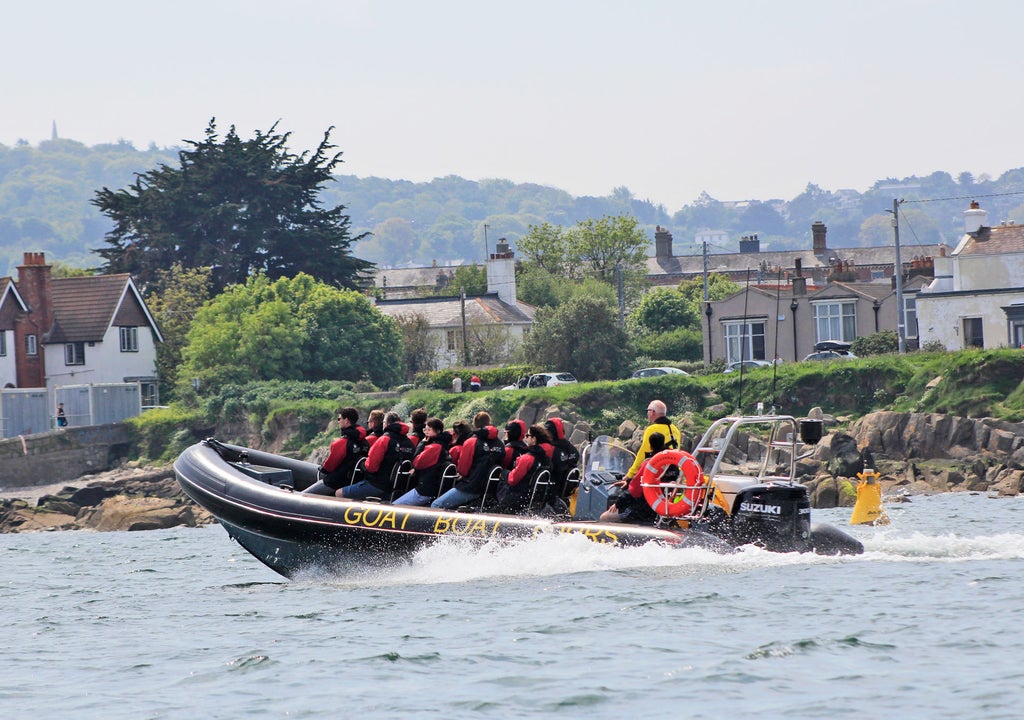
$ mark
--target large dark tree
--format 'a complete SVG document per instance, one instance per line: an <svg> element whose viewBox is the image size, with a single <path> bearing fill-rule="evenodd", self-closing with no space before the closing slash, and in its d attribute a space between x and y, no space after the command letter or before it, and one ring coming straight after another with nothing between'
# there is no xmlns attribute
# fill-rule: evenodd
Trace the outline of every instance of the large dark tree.
<svg viewBox="0 0 1024 720"><path fill-rule="evenodd" d="M290 133L278 134L276 122L266 134L258 130L251 140L240 139L233 125L223 139L218 136L215 119L211 119L202 141L185 141L190 148L179 152L180 168L164 164L138 176L128 188L114 191L104 187L91 202L116 223L106 237L107 247L95 251L105 259L104 272L129 272L143 284L155 278L157 272L178 263L185 268L212 267L216 284L241 283L260 270L269 278L293 277L302 272L337 287L356 288L364 284L372 264L351 256L350 245L364 236L350 236L350 220L342 204L329 210L321 207L317 197L341 160L341 152L333 153L329 128L314 153L293 154L286 148Z"/></svg>

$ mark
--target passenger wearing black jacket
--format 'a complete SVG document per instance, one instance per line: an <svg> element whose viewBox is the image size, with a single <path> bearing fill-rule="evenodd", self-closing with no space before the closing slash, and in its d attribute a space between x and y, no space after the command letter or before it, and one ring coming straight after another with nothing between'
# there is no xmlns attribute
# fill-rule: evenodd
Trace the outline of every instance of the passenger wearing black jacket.
<svg viewBox="0 0 1024 720"><path fill-rule="evenodd" d="M580 455L577 449L566 437L563 421L559 418L551 418L545 422L545 427L551 437L551 443L553 450L551 457L552 468L551 472L554 485L554 497L549 496L548 501L560 498L566 501L576 487L567 482L567 476L571 470L578 467L580 460Z"/></svg>
<svg viewBox="0 0 1024 720"><path fill-rule="evenodd" d="M334 495L338 489L352 482L354 469L360 459L366 456L370 445L366 442L366 430L358 425L358 411L352 407L346 407L339 411L338 420L341 436L332 442L327 456L320 468L321 479L303 492L309 494Z"/></svg>
<svg viewBox="0 0 1024 720"><path fill-rule="evenodd" d="M408 437L409 426L400 420L396 413L388 413L385 418L384 433L371 446L364 466L365 470L364 478L353 484L338 490L335 495L344 499L364 500L370 497L389 499L394 489L393 484L392 472L395 466L405 460L412 460L415 452L415 447Z"/></svg>
<svg viewBox="0 0 1024 720"><path fill-rule="evenodd" d="M424 438L418 446L413 461L413 477L416 482L416 486L394 501L394 505L410 505L425 506L430 504L438 495L444 469L451 464L451 458L448 451L452 438L451 434L445 430L443 422L437 418L431 418L426 421L423 431Z"/></svg>
<svg viewBox="0 0 1024 720"><path fill-rule="evenodd" d="M530 511L530 499L538 476L542 471L550 469L550 438L545 427L538 424L531 427L526 434L527 451L518 456L512 469L499 489L497 511L516 514ZM538 490L537 496L542 498L543 494Z"/></svg>
<svg viewBox="0 0 1024 720"><path fill-rule="evenodd" d="M504 445L498 438L498 431L491 423L490 415L481 411L474 418L474 431L471 437L463 443L457 462L457 469L460 477L453 488L446 492L431 503L431 507L445 509L453 509L479 500L484 494L491 471L500 466L504 456Z"/></svg>

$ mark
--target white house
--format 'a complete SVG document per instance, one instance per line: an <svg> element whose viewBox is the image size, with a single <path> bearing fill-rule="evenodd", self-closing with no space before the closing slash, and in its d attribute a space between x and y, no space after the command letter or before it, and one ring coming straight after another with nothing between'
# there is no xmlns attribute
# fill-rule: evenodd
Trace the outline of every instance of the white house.
<svg viewBox="0 0 1024 720"><path fill-rule="evenodd" d="M383 314L396 318L421 316L427 320L435 349L434 367L441 368L462 364L464 360L464 338L471 342L473 335L489 334L491 341L501 339L504 345L504 354L509 355L520 343L525 333L532 327L535 311L534 306L518 301L516 295L515 265L514 254L502 239L487 261L487 294L478 296L458 297L408 297L400 299L377 301L376 306ZM437 272L437 268L427 268L424 277L433 277Z"/></svg>
<svg viewBox="0 0 1024 720"><path fill-rule="evenodd" d="M1005 223L995 226L986 226L987 212L974 201L965 213L965 234L951 254L935 258L935 279L916 296L917 316L921 343L938 342L949 350L969 348L1024 347L1024 225Z"/></svg>
<svg viewBox="0 0 1024 720"><path fill-rule="evenodd" d="M3 376L3 382L19 388L44 387L50 389L67 385L140 382L143 406L157 404L156 344L162 341L162 336L139 291L129 275L122 274L54 279L42 253L25 253L23 264L18 267L18 281L13 284L16 294L5 293L0 303L0 330L5 338L13 338L14 374ZM0 371L7 367L0 356Z"/></svg>

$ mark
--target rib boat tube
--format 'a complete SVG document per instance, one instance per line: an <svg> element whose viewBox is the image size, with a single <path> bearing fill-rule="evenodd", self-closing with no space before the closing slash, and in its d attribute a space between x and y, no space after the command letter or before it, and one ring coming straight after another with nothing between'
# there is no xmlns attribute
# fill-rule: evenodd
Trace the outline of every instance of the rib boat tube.
<svg viewBox="0 0 1024 720"><path fill-rule="evenodd" d="M521 541L546 533L580 534L595 542L624 546L637 546L652 542L681 547L697 547L720 552L732 552L735 548L717 536L699 529L681 530L595 522L442 510L365 501L346 501L331 497L298 493L317 479L318 469L314 464L208 439L189 447L177 458L173 469L184 492L219 521L233 539L264 564L288 578L305 571L337 571L349 567L390 564L408 557L426 544L450 537L477 544L493 541Z"/></svg>

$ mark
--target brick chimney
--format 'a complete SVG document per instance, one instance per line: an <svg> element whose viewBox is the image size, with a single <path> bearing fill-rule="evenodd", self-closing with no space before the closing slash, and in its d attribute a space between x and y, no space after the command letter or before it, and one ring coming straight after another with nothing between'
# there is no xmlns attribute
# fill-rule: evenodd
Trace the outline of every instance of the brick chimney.
<svg viewBox="0 0 1024 720"><path fill-rule="evenodd" d="M497 293L499 299L513 307L517 306L517 300L514 253L505 238L500 238L496 245L494 253L490 253L486 268L488 293Z"/></svg>
<svg viewBox="0 0 1024 720"><path fill-rule="evenodd" d="M760 249L758 235L754 233L753 235L741 237L739 244L739 253L746 254L759 253Z"/></svg>
<svg viewBox="0 0 1024 720"><path fill-rule="evenodd" d="M665 258L665 259L673 257L673 235L665 228L657 225L655 235L655 244L656 258L660 259Z"/></svg>
<svg viewBox="0 0 1024 720"><path fill-rule="evenodd" d="M23 256L23 264L17 267L18 274L17 289L29 309L29 313L15 321L15 354L17 387L46 387L46 375L43 346L44 336L53 326L53 314L51 304L51 266L46 264L43 252L26 252Z"/></svg>
<svg viewBox="0 0 1024 720"><path fill-rule="evenodd" d="M827 250L826 241L826 237L827 229L825 224L820 220L814 222L811 227L812 233L812 250L815 255L820 255L825 254Z"/></svg>

